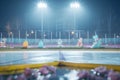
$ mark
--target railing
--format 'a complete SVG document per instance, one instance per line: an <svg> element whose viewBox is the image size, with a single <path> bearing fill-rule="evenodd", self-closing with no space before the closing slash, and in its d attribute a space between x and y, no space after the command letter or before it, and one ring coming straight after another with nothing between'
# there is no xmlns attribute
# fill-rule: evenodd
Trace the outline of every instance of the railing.
<svg viewBox="0 0 120 80"><path fill-rule="evenodd" d="M103 38L101 39L102 45L120 45L120 38ZM6 38L6 44L10 45L8 44L18 45L16 44L21 45L22 45L22 44L26 39L12 38L14 39L8 38ZM78 39L60 39L62 40L62 44L66 46L66 45L69 46L73 46L77 45ZM58 39L43 39L44 44L47 45L57 45ZM41 39L27 39L28 43L30 44L28 45L38 45L38 44L40 40ZM94 41L93 39L83 39L83 44L86 45L92 45ZM1 38L0 40L2 41Z"/></svg>

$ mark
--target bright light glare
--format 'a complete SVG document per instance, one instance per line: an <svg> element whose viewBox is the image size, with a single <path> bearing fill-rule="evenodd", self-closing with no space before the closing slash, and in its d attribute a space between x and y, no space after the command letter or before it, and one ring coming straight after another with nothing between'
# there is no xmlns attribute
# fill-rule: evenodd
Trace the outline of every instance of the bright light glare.
<svg viewBox="0 0 120 80"><path fill-rule="evenodd" d="M78 2L73 2L75 3L71 3L70 6L72 8L79 8L80 6Z"/></svg>
<svg viewBox="0 0 120 80"><path fill-rule="evenodd" d="M37 4L38 8L47 8L47 4L43 2L41 2Z"/></svg>
<svg viewBox="0 0 120 80"><path fill-rule="evenodd" d="M74 34L76 32L72 31L71 34Z"/></svg>

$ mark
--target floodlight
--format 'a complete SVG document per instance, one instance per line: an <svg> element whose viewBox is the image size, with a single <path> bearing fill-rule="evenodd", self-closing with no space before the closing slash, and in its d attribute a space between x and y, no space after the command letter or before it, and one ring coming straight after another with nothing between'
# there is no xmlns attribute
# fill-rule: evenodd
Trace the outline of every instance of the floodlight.
<svg viewBox="0 0 120 80"><path fill-rule="evenodd" d="M38 8L47 8L47 4L44 2L40 2L37 4Z"/></svg>
<svg viewBox="0 0 120 80"><path fill-rule="evenodd" d="M79 8L80 6L78 2L73 2L75 3L71 3L70 6L72 8Z"/></svg>

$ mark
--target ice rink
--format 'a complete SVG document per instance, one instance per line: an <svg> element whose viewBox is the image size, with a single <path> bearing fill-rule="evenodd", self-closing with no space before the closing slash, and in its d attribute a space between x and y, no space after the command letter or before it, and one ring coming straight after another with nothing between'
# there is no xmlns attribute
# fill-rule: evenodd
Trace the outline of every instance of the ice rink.
<svg viewBox="0 0 120 80"><path fill-rule="evenodd" d="M120 65L120 51L88 51L72 50L59 50L51 51L53 50L48 50L44 51L43 50L39 51L4 51L0 52L0 66L6 65L21 64L30 64L43 63L47 62L60 61L70 62L79 63L88 63L103 64L107 64Z"/></svg>

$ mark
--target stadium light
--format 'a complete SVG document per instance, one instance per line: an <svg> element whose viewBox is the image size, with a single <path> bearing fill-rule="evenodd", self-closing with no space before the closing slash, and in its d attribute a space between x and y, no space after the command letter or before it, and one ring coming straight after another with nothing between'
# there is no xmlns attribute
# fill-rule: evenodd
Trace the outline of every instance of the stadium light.
<svg viewBox="0 0 120 80"><path fill-rule="evenodd" d="M80 6L81 5L77 2L74 2L70 4L70 7L73 8L79 8Z"/></svg>
<svg viewBox="0 0 120 80"><path fill-rule="evenodd" d="M43 8L41 9L46 8L47 8L47 4L44 2L40 2L37 4L38 8Z"/></svg>
<svg viewBox="0 0 120 80"><path fill-rule="evenodd" d="M41 9L41 37L43 40L43 34L44 36L43 31L44 21L43 17L44 19L44 9L48 8L47 7L47 3L43 2L39 2L37 5L37 7Z"/></svg>
<svg viewBox="0 0 120 80"><path fill-rule="evenodd" d="M77 14L76 13L80 10L81 6L80 6L79 2L75 1L76 2L72 2L70 5L71 11L72 9L73 17L73 30L77 29L76 28L76 18ZM74 32L71 33L74 34Z"/></svg>

